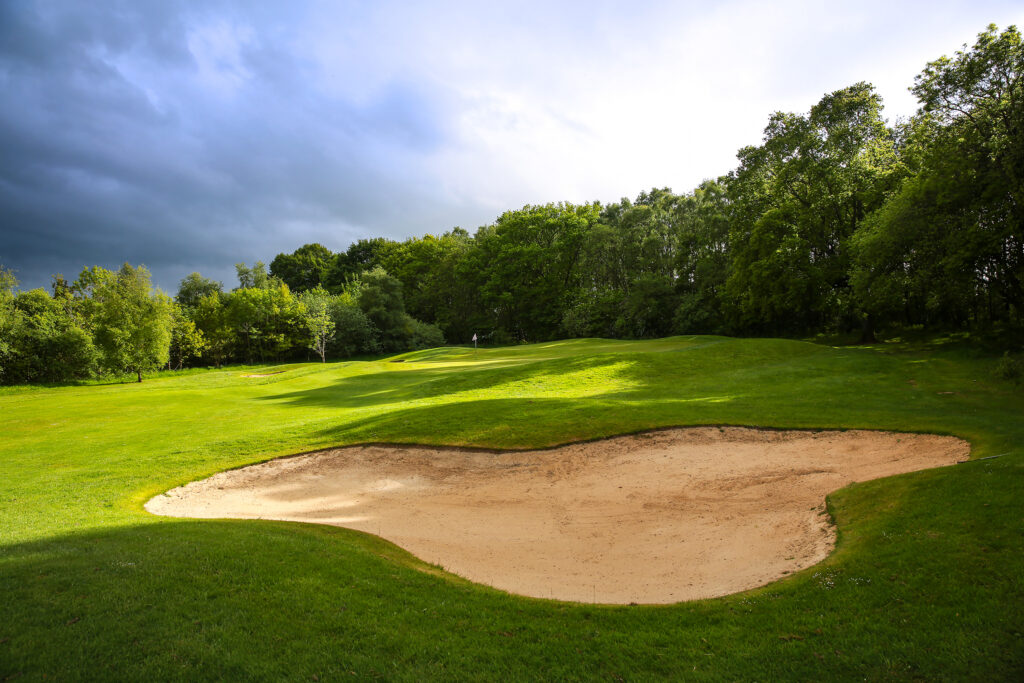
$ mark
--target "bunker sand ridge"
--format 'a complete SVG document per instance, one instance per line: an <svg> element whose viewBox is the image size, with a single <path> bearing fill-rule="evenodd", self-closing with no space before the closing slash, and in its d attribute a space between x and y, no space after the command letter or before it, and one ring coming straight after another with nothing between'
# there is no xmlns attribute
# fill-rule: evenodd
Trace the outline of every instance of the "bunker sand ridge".
<svg viewBox="0 0 1024 683"><path fill-rule="evenodd" d="M825 509L825 495L850 483L951 464L968 459L970 444L955 437L870 431L780 431L733 427L667 429L544 450L499 452L412 446L353 446L279 459L221 473L151 498L145 508L154 514L183 517L272 519L330 524L377 534L425 560L468 579L525 596L597 603L668 603L720 596L761 586L822 561L835 545L835 533Z"/></svg>

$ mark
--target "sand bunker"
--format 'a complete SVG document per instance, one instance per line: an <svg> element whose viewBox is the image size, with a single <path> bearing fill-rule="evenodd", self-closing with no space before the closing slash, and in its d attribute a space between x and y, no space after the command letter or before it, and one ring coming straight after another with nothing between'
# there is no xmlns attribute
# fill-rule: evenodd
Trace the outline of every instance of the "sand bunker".
<svg viewBox="0 0 1024 683"><path fill-rule="evenodd" d="M834 546L834 532L823 505L826 494L850 483L955 463L968 457L969 444L953 437L857 431L784 432L736 428L691 428L664 430L541 451L495 452L417 447L351 447L286 458L223 473L172 490L149 501L145 507L154 514L198 518L260 518L332 524L378 534L426 560L469 579L528 596L600 603L666 603L723 595L762 585L823 560Z"/></svg>

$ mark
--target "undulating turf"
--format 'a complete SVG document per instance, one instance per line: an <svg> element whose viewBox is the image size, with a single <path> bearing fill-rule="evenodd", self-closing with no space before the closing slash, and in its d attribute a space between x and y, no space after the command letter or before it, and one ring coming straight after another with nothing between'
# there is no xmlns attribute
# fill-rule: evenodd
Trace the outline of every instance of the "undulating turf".
<svg viewBox="0 0 1024 683"><path fill-rule="evenodd" d="M377 361L282 366L268 378L243 378L252 368L158 376L143 383L8 389L0 393L0 679L254 679L334 680L356 676L395 679L647 678L665 675L698 679L1024 679L1024 390L992 376L996 359L957 348L835 348L796 341L679 337L647 342L584 340L488 350L438 349ZM768 587L725 598L663 607L578 605L515 597L453 577L372 536L341 529L281 522L176 520L149 516L141 506L151 495L220 470L280 455L357 442L401 442L514 448L547 446L670 425L697 424L889 429L954 434L972 441L974 462L852 486L829 497L841 537L836 552L822 564Z"/></svg>

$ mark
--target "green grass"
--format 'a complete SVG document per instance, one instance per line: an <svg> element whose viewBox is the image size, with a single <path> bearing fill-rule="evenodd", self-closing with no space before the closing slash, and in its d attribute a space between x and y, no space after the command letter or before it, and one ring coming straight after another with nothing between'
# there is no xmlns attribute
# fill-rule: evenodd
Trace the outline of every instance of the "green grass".
<svg viewBox="0 0 1024 683"><path fill-rule="evenodd" d="M585 340L486 350L436 349L382 360L281 366L286 372L262 378L242 378L255 368L162 375L142 383L7 390L0 399L0 679L331 680L356 676L398 679L648 678L662 676L718 679L1022 679L1024 673L1024 390L993 378L997 358L941 346L836 348L795 341L678 337L648 342ZM178 520L149 516L141 506L151 495L220 470L290 453L359 442L399 442L512 448L539 447L665 426L699 424L891 429L959 435L973 443L972 456L997 458L850 486L829 497L840 534L837 550L824 563L762 589L714 600L659 607L577 605L516 597L448 575L378 538L343 529L279 522Z"/></svg>

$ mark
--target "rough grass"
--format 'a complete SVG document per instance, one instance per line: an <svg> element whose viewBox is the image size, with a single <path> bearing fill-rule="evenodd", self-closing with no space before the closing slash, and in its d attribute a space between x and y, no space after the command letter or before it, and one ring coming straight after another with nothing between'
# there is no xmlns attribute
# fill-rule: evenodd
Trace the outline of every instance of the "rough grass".
<svg viewBox="0 0 1024 683"><path fill-rule="evenodd" d="M0 679L266 679L325 680L356 676L396 679L646 678L656 676L721 679L1021 679L1024 671L1024 390L994 376L998 356L976 356L962 348L835 348L796 341L679 337L647 342L584 340L489 350L437 349L377 361L283 366L285 372L262 378L242 378L260 368L163 375L142 383L18 389L0 395ZM512 447L541 447L664 426L698 424L893 429L958 435L972 441L974 458L1001 457L852 486L829 497L840 532L839 549L823 564L761 589L720 599L662 607L587 606L520 598L455 578L372 536L341 529L280 522L174 520L149 516L140 507L148 497L184 482L272 456L365 441Z"/></svg>

